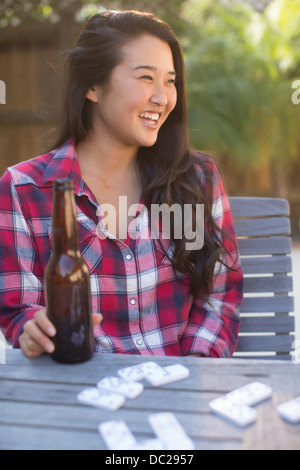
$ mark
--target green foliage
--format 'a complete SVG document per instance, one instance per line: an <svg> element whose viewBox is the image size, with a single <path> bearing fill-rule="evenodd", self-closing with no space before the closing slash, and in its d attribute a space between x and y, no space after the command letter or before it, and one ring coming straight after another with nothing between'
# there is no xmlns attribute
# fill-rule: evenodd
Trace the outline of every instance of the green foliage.
<svg viewBox="0 0 300 470"><path fill-rule="evenodd" d="M276 161L283 160L287 164L298 155L299 143L300 108L291 103L292 79L299 69L300 7L298 0L274 0L262 15L248 6L234 1L230 2L230 7L220 0L186 0L181 14L189 24L189 30L184 43L185 49L187 72L189 115L192 142L195 147L212 151L218 155L227 155L243 168L248 164L259 165L263 158Z"/></svg>
<svg viewBox="0 0 300 470"><path fill-rule="evenodd" d="M99 0L2 0L0 3L0 28L11 25L15 26L28 21L36 21L40 22L47 21L55 22L59 21L62 12L67 12L76 16L77 20L81 19L84 20L88 17L104 9L135 9L154 12L158 16L171 23L176 31L179 32L181 26L181 22L178 13L183 0Z"/></svg>

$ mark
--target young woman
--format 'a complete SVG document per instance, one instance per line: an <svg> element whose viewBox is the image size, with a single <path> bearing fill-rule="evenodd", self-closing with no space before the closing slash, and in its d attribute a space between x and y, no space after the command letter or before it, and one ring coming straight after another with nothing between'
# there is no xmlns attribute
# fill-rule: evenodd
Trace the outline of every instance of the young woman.
<svg viewBox="0 0 300 470"><path fill-rule="evenodd" d="M26 356L35 357L45 352L52 352L55 329L48 319L45 307L43 275L51 250L52 183L55 179L70 177L74 181L81 251L90 269L93 312L102 312L93 316L96 352L154 355L189 355L223 357L231 356L235 350L239 328L239 306L242 300L242 278L229 203L216 166L211 159L190 149L188 137L183 54L175 34L167 24L147 13L109 11L91 18L80 35L76 46L66 64L66 82L63 118L53 150L42 156L9 168L2 177L0 187L1 254L0 259L0 324L15 347L21 347ZM195 250L187 244L186 230L179 238L175 232L178 228L178 212L170 221L169 239L158 229L159 236L154 238L151 229L151 207L182 207L186 204L195 209L204 204L203 244ZM120 202L126 197L126 207L135 208L129 215ZM195 216L189 221L195 229ZM183 216L180 225L187 224Z"/></svg>

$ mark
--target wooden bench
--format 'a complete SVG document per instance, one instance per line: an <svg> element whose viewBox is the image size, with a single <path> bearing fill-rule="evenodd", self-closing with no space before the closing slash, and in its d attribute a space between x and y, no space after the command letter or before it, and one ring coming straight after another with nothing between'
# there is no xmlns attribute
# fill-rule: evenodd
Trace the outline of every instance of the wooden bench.
<svg viewBox="0 0 300 470"><path fill-rule="evenodd" d="M242 267L244 274L244 299L241 309L241 323L239 339L235 357L263 357L281 359L290 359L295 330L295 319L291 313L294 309L294 298L289 294L293 289L292 270L289 207L288 201L284 199L274 198L244 197L231 197L230 201L240 253Z"/></svg>

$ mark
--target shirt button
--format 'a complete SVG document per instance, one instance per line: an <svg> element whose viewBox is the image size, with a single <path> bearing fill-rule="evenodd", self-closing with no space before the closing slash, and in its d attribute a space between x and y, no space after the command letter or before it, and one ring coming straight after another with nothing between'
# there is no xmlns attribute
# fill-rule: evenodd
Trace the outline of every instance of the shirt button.
<svg viewBox="0 0 300 470"><path fill-rule="evenodd" d="M131 300L130 298L130 303L131 305L135 305L136 303L136 301L133 297Z"/></svg>
<svg viewBox="0 0 300 470"><path fill-rule="evenodd" d="M136 342L137 345L140 346L143 344L143 340L142 339L138 339Z"/></svg>
<svg viewBox="0 0 300 470"><path fill-rule="evenodd" d="M127 259L125 260L129 260L128 261L132 259L132 255L131 254L127 254L125 258Z"/></svg>

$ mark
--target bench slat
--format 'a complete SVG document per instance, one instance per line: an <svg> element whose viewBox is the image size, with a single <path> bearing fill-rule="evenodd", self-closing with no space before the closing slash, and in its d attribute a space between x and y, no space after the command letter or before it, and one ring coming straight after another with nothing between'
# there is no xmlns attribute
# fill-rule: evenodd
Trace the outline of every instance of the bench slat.
<svg viewBox="0 0 300 470"><path fill-rule="evenodd" d="M258 351L263 352L284 352L288 351L292 349L292 345L294 341L294 335L264 335L262 336L240 336L236 351L239 352L254 352Z"/></svg>
<svg viewBox="0 0 300 470"><path fill-rule="evenodd" d="M238 239L239 251L241 255L272 255L291 254L291 238L284 236L271 236L273 237L257 238L242 238Z"/></svg>
<svg viewBox="0 0 300 470"><path fill-rule="evenodd" d="M266 219L235 219L235 230L236 236L241 237L254 237L281 235L289 235L291 230L290 221L287 217L271 217Z"/></svg>
<svg viewBox="0 0 300 470"><path fill-rule="evenodd" d="M248 277L244 276L244 293L287 293L293 291L293 280L291 276L285 275L278 275L274 276Z"/></svg>
<svg viewBox="0 0 300 470"><path fill-rule="evenodd" d="M274 297L245 297L242 305L239 313L288 313L293 311L294 307L294 299L290 296L281 295Z"/></svg>
<svg viewBox="0 0 300 470"><path fill-rule="evenodd" d="M279 216L284 215L289 216L290 214L289 205L287 199L277 198L270 198L248 197L230 197L230 205L233 213L236 218L246 217Z"/></svg>
<svg viewBox="0 0 300 470"><path fill-rule="evenodd" d="M273 257L253 257L245 258L241 257L241 264L244 274L268 274L275 273L279 274L292 272L292 264L291 257L278 255Z"/></svg>
<svg viewBox="0 0 300 470"><path fill-rule="evenodd" d="M274 315L276 316L262 317L253 316L251 317L242 317L240 327L240 333L287 333L294 332L294 317L287 315L282 316L280 315Z"/></svg>

